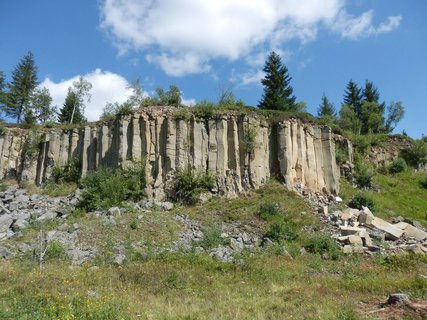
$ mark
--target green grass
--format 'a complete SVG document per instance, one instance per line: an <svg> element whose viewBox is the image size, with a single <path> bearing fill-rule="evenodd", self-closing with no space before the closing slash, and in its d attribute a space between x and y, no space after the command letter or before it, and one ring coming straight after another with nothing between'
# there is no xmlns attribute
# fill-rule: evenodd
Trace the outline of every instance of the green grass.
<svg viewBox="0 0 427 320"><path fill-rule="evenodd" d="M320 225L302 198L286 190L278 181L270 181L266 186L241 198L227 199L213 198L203 205L185 207L179 205L171 212L152 211L143 214L143 219L138 219L139 212L129 207L127 212L115 217L115 225L105 225L100 217L79 212L69 215L67 224L79 223L78 242L82 245L97 245L100 257L81 266L69 267L69 262L63 261L63 251L59 245L52 252L53 256L44 263L41 271L37 262L30 259L0 260L0 319L379 319L381 312L370 315L363 312L361 306L368 310L376 309L391 293L404 292L413 301L425 302L427 298L427 280L422 275L427 274L427 256L406 255L390 258L377 256L369 257L358 255L342 256L333 261L334 242L319 235ZM243 251L239 257L243 263L223 263L202 253L149 253L141 259L131 251L131 244L137 241L145 244L148 249L171 244L182 226L172 218L177 213L184 213L200 221L208 232L207 247L215 246L220 236L219 224L226 222L239 222L252 231L263 235L274 225L286 226L277 229L278 234L287 236L276 240L271 249L252 254ZM422 176L403 173L401 179L391 180L401 175L377 176L378 182L387 181L401 182L407 190L401 193L412 192L416 201L425 201L414 185L426 192L417 182L423 180ZM29 242L39 229L47 230L56 229L58 225L50 221L24 230L22 238L7 241ZM111 265L112 248L119 242L128 250L128 259L122 266ZM344 183L344 194L347 198L357 191ZM403 309L403 315L412 319L413 314ZM302 245L306 247L307 254L298 253ZM332 255L328 260L321 256L325 252ZM378 211L382 213L384 205L379 201ZM283 245L291 255L283 255ZM383 195L371 193L373 197Z"/></svg>
<svg viewBox="0 0 427 320"><path fill-rule="evenodd" d="M427 281L416 273L425 271L425 262L418 262L415 269L407 271L392 270L369 259L352 257L339 261L326 261L315 255L305 255L293 260L280 256L265 254L250 258L243 265L222 263L204 255L164 254L141 263L131 263L121 267L102 266L97 270L91 270L86 266L70 269L64 264L47 263L41 273L36 265L3 261L0 265L0 281L3 285L0 290L0 318L5 319L134 319L274 319L280 318L293 319L336 319L345 315L352 315L352 319L367 319L356 312L358 304L385 300L391 292L405 292L412 299L427 299Z"/></svg>
<svg viewBox="0 0 427 320"><path fill-rule="evenodd" d="M426 178L426 173L416 172L409 170L404 172L392 174L377 174L374 178L374 184L378 186L380 190L379 192L371 191L366 191L360 192L375 201L375 214L380 217L388 219L399 215L408 218L417 220L427 226L427 189L422 187L422 183ZM348 203L353 195L360 193L357 189L352 187L348 182L342 179L341 182L341 195L345 203Z"/></svg>

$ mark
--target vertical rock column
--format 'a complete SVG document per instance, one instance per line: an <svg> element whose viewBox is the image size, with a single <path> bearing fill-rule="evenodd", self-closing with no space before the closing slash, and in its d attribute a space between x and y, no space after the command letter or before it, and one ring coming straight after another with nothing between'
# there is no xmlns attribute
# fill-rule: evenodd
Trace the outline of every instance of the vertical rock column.
<svg viewBox="0 0 427 320"><path fill-rule="evenodd" d="M268 128L257 119L249 119L248 126L248 138L253 139L252 144L252 149L250 153L251 155L249 160L250 162L250 173L249 171L251 184L253 188L258 188L267 182L267 180L269 177L269 157Z"/></svg>
<svg viewBox="0 0 427 320"><path fill-rule="evenodd" d="M292 154L291 145L292 144L291 137L291 132L290 123L287 121L282 122L278 123L277 128L277 136L278 142L277 140L278 148L277 152L279 167L279 172L281 177L285 182L288 187L292 186L291 172L292 172L291 158Z"/></svg>
<svg viewBox="0 0 427 320"><path fill-rule="evenodd" d="M306 186L311 186L317 188L319 183L318 181L317 164L316 166L317 160L317 156L315 151L314 140L314 128L310 126L305 128L305 132L306 154L306 168L304 178Z"/></svg>
<svg viewBox="0 0 427 320"><path fill-rule="evenodd" d="M188 165L189 155L188 157L189 149L189 143L188 124L186 120L178 119L176 122L176 155L175 164L177 170L183 169Z"/></svg>
<svg viewBox="0 0 427 320"><path fill-rule="evenodd" d="M329 193L338 194L339 190L339 179L338 174L335 157L335 144L333 143L332 136L331 128L325 126L321 128L322 134L322 141L324 164L323 170L324 170L326 188Z"/></svg>
<svg viewBox="0 0 427 320"><path fill-rule="evenodd" d="M90 126L85 126L83 132L82 149L82 176L86 176L89 166L89 157L88 157L90 150L89 151L91 139L91 130Z"/></svg>
<svg viewBox="0 0 427 320"><path fill-rule="evenodd" d="M193 149L192 159L194 168L199 168L202 170L206 170L207 167L208 155L209 137L204 123L194 118L193 124L192 137L193 145L192 149Z"/></svg>

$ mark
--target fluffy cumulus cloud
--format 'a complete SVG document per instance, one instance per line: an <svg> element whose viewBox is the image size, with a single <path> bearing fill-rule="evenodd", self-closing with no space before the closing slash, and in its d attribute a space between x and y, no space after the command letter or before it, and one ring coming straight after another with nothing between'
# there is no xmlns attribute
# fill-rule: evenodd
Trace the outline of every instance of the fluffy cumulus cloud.
<svg viewBox="0 0 427 320"><path fill-rule="evenodd" d="M89 121L93 121L98 120L107 102L124 102L131 93L131 90L127 89L128 84L127 80L120 75L110 72L97 69L82 76L92 84L91 95L92 93L91 101L86 105L85 114ZM68 88L73 86L73 82L78 80L81 75L77 75L69 79L63 80L59 82L55 82L48 78L43 79L45 80L39 86L48 88L51 94L53 101L53 105L56 105L60 109L64 103L68 90Z"/></svg>
<svg viewBox="0 0 427 320"><path fill-rule="evenodd" d="M101 26L109 35L121 54L131 50L144 52L147 61L159 65L168 75L181 76L186 74L207 72L211 70L210 62L214 59L226 59L232 61L257 55L260 48L280 49L289 40L297 39L303 43L315 40L320 27L328 28L344 38L353 39L389 32L398 27L401 17L393 16L376 27L373 23L373 11L367 11L356 17L346 11L345 0L214 0L104 0L101 5Z"/></svg>

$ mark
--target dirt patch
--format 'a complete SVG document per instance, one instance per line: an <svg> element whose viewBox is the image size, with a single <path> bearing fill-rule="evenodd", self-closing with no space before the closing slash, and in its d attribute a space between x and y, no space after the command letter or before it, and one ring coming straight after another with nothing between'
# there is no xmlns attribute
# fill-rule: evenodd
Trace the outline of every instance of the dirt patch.
<svg viewBox="0 0 427 320"><path fill-rule="evenodd" d="M386 299L382 301L375 301L368 303L360 303L358 310L362 315L369 317L375 317L381 319L395 320L404 319L417 319L423 320L427 319L427 300L413 300L407 305L397 306L399 305L390 305L385 303Z"/></svg>

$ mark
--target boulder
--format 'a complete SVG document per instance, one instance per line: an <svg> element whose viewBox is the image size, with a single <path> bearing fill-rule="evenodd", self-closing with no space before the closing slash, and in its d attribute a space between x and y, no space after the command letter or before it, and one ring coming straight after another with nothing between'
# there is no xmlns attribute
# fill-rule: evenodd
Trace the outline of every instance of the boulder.
<svg viewBox="0 0 427 320"><path fill-rule="evenodd" d="M172 210L174 206L172 202L164 201L166 202L157 202L155 203L160 210L164 211L168 211Z"/></svg>
<svg viewBox="0 0 427 320"><path fill-rule="evenodd" d="M349 235L347 240L348 242L348 244L357 245L363 246L363 242L361 237L356 235Z"/></svg>
<svg viewBox="0 0 427 320"><path fill-rule="evenodd" d="M359 214L358 218L358 222L361 223L369 225L372 224L372 220L375 218L373 214L368 207L362 207L362 209Z"/></svg>
<svg viewBox="0 0 427 320"><path fill-rule="evenodd" d="M397 240L403 236L404 232L404 231L396 227L382 219L381 219L377 217L372 220L372 221L371 225L380 230L384 232L385 232L385 238L389 240Z"/></svg>
<svg viewBox="0 0 427 320"><path fill-rule="evenodd" d="M5 232L9 229L13 222L13 219L11 215L3 215L1 216L0 217L0 233L4 233Z"/></svg>
<svg viewBox="0 0 427 320"><path fill-rule="evenodd" d="M26 220L22 219L19 219L15 221L11 227L14 232L16 232L26 228L29 224L30 223Z"/></svg>
<svg viewBox="0 0 427 320"><path fill-rule="evenodd" d="M421 241L425 239L427 239L427 232L417 228L410 224L405 222L400 222L396 224L393 225L397 228L404 231L404 233L405 237L409 237L414 238L419 241Z"/></svg>
<svg viewBox="0 0 427 320"><path fill-rule="evenodd" d="M354 227L342 226L340 227L341 235L345 236L350 235L356 235L362 232L366 231L366 229L362 228Z"/></svg>
<svg viewBox="0 0 427 320"><path fill-rule="evenodd" d="M410 301L406 294L400 293L395 293L397 294L392 294L388 297L387 304L398 305L406 305L410 304Z"/></svg>
<svg viewBox="0 0 427 320"><path fill-rule="evenodd" d="M360 232L359 235L362 239L363 243L363 246L365 246L369 248L369 247L373 246L373 243L371 238L370 237L368 232L364 231L365 232Z"/></svg>
<svg viewBox="0 0 427 320"><path fill-rule="evenodd" d="M236 239L232 238L230 238L230 247L235 251L241 252L244 248L244 244L241 238Z"/></svg>
<svg viewBox="0 0 427 320"><path fill-rule="evenodd" d="M353 253L353 247L350 245L346 245L342 247L341 250L344 254L349 254Z"/></svg>
<svg viewBox="0 0 427 320"><path fill-rule="evenodd" d="M108 215L114 216L115 215L120 215L121 211L120 213L120 208L118 207L112 207L108 209L107 214Z"/></svg>
<svg viewBox="0 0 427 320"><path fill-rule="evenodd" d="M0 258L7 259L10 257L11 253L8 249L2 248L0 248Z"/></svg>

